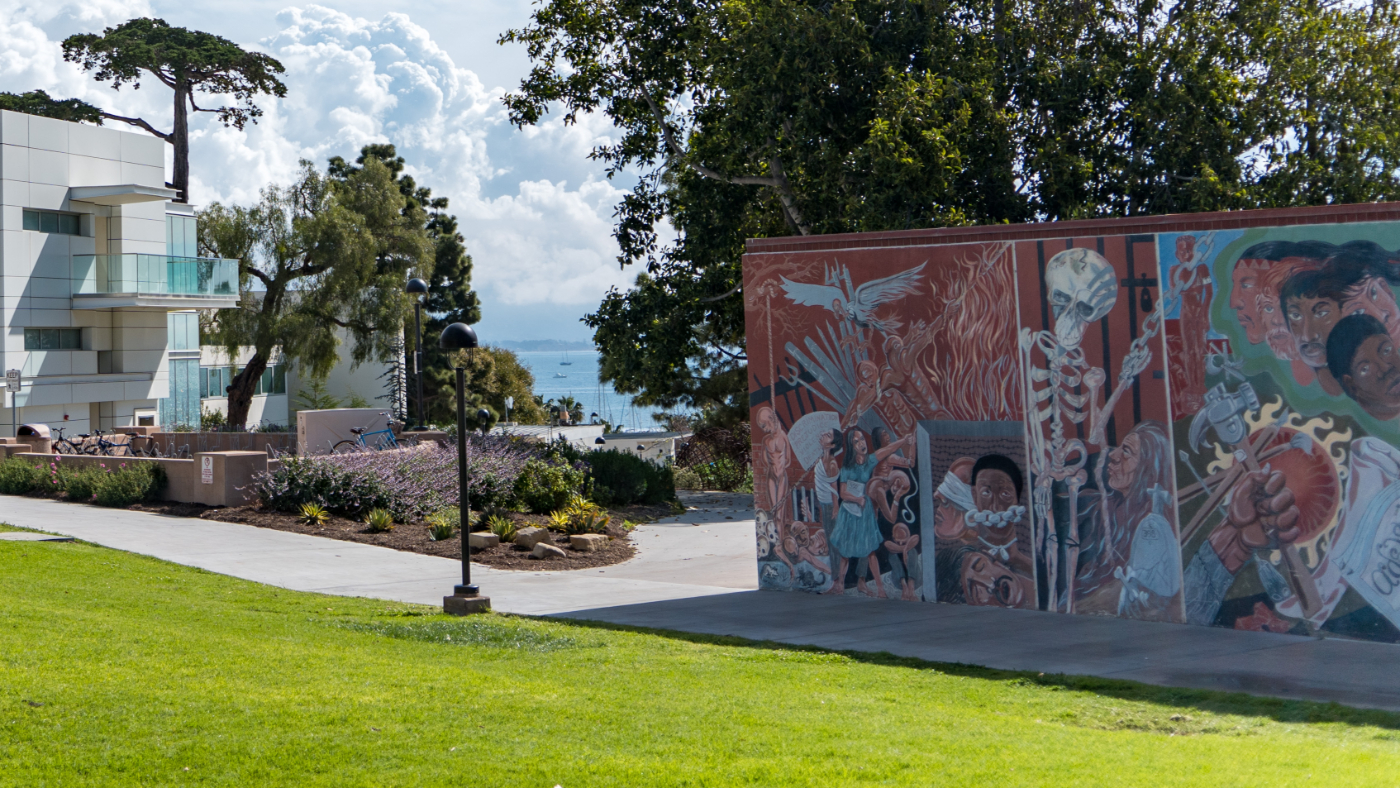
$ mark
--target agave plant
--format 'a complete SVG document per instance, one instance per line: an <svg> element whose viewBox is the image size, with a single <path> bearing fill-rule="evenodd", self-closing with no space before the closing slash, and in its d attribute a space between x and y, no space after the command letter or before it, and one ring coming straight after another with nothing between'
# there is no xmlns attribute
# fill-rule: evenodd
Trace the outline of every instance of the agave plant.
<svg viewBox="0 0 1400 788"><path fill-rule="evenodd" d="M329 514L323 506L313 503L306 503L301 505L300 510L300 515L304 523L311 525L323 525L329 517Z"/></svg>
<svg viewBox="0 0 1400 788"><path fill-rule="evenodd" d="M393 515L388 509L381 508L377 508L369 511L365 519L368 529L372 533L382 533L392 531L395 525Z"/></svg>
<svg viewBox="0 0 1400 788"><path fill-rule="evenodd" d="M455 535L460 519L460 511L455 507L447 507L428 516L427 521L429 528L429 536L432 541L445 541L450 539Z"/></svg>
<svg viewBox="0 0 1400 788"><path fill-rule="evenodd" d="M513 542L515 538L518 528L515 522L504 515L500 514L492 514L486 517L486 524L490 531L499 537L500 542L505 543Z"/></svg>
<svg viewBox="0 0 1400 788"><path fill-rule="evenodd" d="M572 535L581 534L604 533L611 519L604 508L580 496L575 496L566 508L550 514L549 529Z"/></svg>

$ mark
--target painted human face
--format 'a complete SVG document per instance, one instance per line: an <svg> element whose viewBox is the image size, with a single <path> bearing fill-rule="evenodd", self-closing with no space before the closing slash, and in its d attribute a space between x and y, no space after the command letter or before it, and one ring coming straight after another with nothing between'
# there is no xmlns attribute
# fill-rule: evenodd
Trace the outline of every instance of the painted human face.
<svg viewBox="0 0 1400 788"><path fill-rule="evenodd" d="M1018 502L1014 485L1009 475L999 470L985 468L978 473L973 486L973 499L978 509L984 511L1000 512L1005 511Z"/></svg>
<svg viewBox="0 0 1400 788"><path fill-rule="evenodd" d="M1126 493L1137 475L1141 462L1141 440L1139 434L1131 433L1124 438L1122 445L1109 451L1107 464L1108 482L1109 487L1121 493Z"/></svg>
<svg viewBox="0 0 1400 788"><path fill-rule="evenodd" d="M965 528L964 511L953 504L946 498L940 494L935 494L933 499L934 507L934 528L937 535L942 538L956 538L964 532Z"/></svg>
<svg viewBox="0 0 1400 788"><path fill-rule="evenodd" d="M1177 260L1182 263L1190 262L1194 257L1196 242L1195 236L1189 235L1181 235L1176 240L1175 247L1175 252Z"/></svg>
<svg viewBox="0 0 1400 788"><path fill-rule="evenodd" d="M852 448L854 449L856 462L863 465L868 455L868 446L863 432L857 431L852 439Z"/></svg>
<svg viewBox="0 0 1400 788"><path fill-rule="evenodd" d="M1394 292L1385 281L1377 277L1368 277L1351 290L1342 305L1342 310L1345 315L1364 313L1373 316L1383 324L1394 340L1400 330L1400 317Z"/></svg>
<svg viewBox="0 0 1400 788"><path fill-rule="evenodd" d="M980 553L972 553L962 564L961 581L965 598L969 604L987 606L1020 607L1025 597L1025 589L1019 578L1007 567Z"/></svg>
<svg viewBox="0 0 1400 788"><path fill-rule="evenodd" d="M1343 315L1341 306L1336 300L1329 298L1296 297L1287 301L1285 315L1300 357L1305 364L1315 369L1326 368L1326 343L1332 328Z"/></svg>
<svg viewBox="0 0 1400 788"><path fill-rule="evenodd" d="M1400 361L1397 357L1392 339L1385 335L1374 335L1366 338L1358 348L1352 362L1350 373L1343 377L1344 390L1368 413L1376 418L1390 419L1400 415Z"/></svg>
<svg viewBox="0 0 1400 788"><path fill-rule="evenodd" d="M830 432L822 432L819 437L819 444L824 451L830 452L834 447L834 440Z"/></svg>
<svg viewBox="0 0 1400 788"><path fill-rule="evenodd" d="M1229 306L1236 312L1237 320L1245 330L1247 340L1251 345L1263 342L1266 330L1260 310L1259 296L1262 289L1262 276L1265 270L1247 265L1242 261L1237 262L1232 274L1232 286Z"/></svg>

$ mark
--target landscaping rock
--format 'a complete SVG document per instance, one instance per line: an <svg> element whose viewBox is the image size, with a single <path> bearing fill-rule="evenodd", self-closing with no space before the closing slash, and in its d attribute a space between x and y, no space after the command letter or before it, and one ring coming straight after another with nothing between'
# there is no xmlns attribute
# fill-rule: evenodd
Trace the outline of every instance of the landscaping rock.
<svg viewBox="0 0 1400 788"><path fill-rule="evenodd" d="M487 549L495 547L499 544L499 538L496 534L488 532L474 532L469 534L469 546L474 549Z"/></svg>
<svg viewBox="0 0 1400 788"><path fill-rule="evenodd" d="M531 558L543 560L547 559L566 558L567 556L566 552L560 548L544 542L540 542L535 545L531 553Z"/></svg>
<svg viewBox="0 0 1400 788"><path fill-rule="evenodd" d="M515 544L526 549L532 549L537 544L542 542L548 544L551 542L550 533L547 529L539 527L527 527L517 531L514 541Z"/></svg>
<svg viewBox="0 0 1400 788"><path fill-rule="evenodd" d="M571 535L569 538L571 548L580 552L593 552L599 550L605 545L609 538L608 536L601 534L582 534L580 535Z"/></svg>

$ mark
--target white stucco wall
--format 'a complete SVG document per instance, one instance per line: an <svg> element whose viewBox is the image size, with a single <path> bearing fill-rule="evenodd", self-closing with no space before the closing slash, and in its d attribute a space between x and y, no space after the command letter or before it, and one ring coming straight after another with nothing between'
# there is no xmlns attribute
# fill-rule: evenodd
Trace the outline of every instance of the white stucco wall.
<svg viewBox="0 0 1400 788"><path fill-rule="evenodd" d="M20 421L70 425L73 432L128 423L138 410L151 410L169 391L165 311L153 310L71 310L73 254L165 253L165 201L159 200L107 206L70 199L71 187L130 185L161 188L165 185L164 142L146 135L0 111L0 370L21 369L27 382L18 400ZM25 328L80 328L81 350L24 350ZM23 229L23 213L26 208L75 214L81 219L79 236ZM9 435L9 412L5 412L0 434Z"/></svg>

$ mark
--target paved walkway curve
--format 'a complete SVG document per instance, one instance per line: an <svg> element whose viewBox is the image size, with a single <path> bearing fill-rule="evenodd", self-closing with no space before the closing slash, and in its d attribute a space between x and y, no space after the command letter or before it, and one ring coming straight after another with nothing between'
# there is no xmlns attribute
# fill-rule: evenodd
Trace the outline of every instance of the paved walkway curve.
<svg viewBox="0 0 1400 788"><path fill-rule="evenodd" d="M0 496L0 522L70 536L104 546L294 590L439 605L461 578L460 561L368 545L245 525L13 496ZM493 609L507 613L547 615L595 608L737 592L757 588L751 497L707 493L693 498L688 513L636 529L637 556L624 564L591 570L529 572L501 570L473 564L472 578L492 600Z"/></svg>
<svg viewBox="0 0 1400 788"><path fill-rule="evenodd" d="M874 652L1005 669L1100 676L1163 685L1229 690L1400 711L1400 648L1394 645L1027 611L756 591L751 495L687 494L688 513L636 529L637 558L605 569L562 572L512 572L476 566L472 573L497 610L774 641L833 649ZM98 544L290 589L437 605L461 575L457 561L359 544L228 523L91 507L45 500L0 496L0 522L72 536Z"/></svg>

